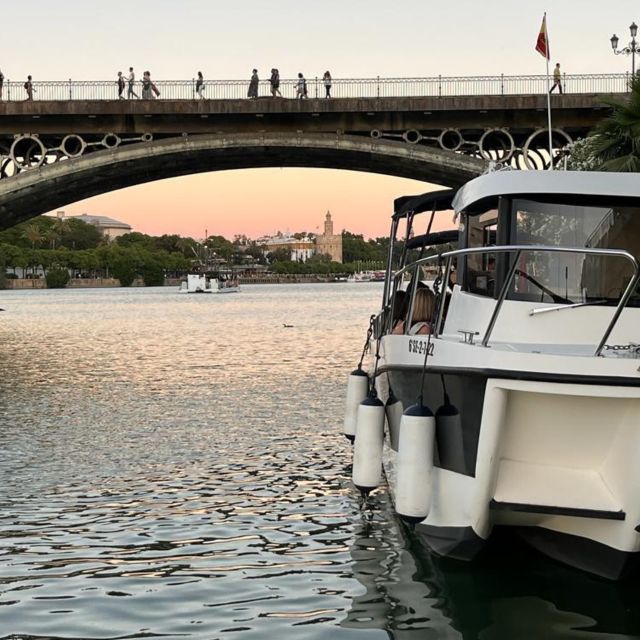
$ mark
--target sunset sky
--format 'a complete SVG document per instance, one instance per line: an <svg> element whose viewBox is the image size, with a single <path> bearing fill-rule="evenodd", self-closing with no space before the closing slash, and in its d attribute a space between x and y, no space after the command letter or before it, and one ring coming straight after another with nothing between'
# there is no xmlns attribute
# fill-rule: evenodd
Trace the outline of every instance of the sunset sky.
<svg viewBox="0 0 640 640"><path fill-rule="evenodd" d="M565 73L607 73L628 71L631 61L625 56L613 56L608 39L616 32L623 47L629 39L629 23L640 22L640 4L626 0L610 4L594 0L517 1L511 0L461 0L445 3L428 0L322 0L235 0L229 3L218 0L56 0L25 0L3 4L0 67L7 79L22 80L30 73L37 80L87 79L108 80L130 66L151 69L155 79L189 79L201 68L206 78L247 79L255 65L264 79L275 65L286 78L301 71L310 78L330 69L334 77L530 74L544 73L544 59L533 51L543 12L547 10L552 62L560 62ZM343 228L369 236L385 235L394 197L431 190L433 185L385 176L326 170L276 168L202 174L133 187L63 207L67 214L88 213L115 217L148 234L177 233L201 238L205 230L230 237L239 232L253 237L279 230L315 230L330 209L338 231Z"/></svg>

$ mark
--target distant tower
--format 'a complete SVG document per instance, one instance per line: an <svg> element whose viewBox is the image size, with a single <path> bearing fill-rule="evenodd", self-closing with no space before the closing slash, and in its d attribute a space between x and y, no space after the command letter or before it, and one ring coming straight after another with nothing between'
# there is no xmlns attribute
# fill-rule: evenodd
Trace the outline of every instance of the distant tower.
<svg viewBox="0 0 640 640"><path fill-rule="evenodd" d="M333 222L329 211L327 211L324 224L324 233L316 237L316 253L321 254L329 255L332 261L338 262L342 262L342 234L334 234Z"/></svg>
<svg viewBox="0 0 640 640"><path fill-rule="evenodd" d="M324 235L327 236L333 236L333 224L330 212L331 211L327 211L326 217L324 225Z"/></svg>

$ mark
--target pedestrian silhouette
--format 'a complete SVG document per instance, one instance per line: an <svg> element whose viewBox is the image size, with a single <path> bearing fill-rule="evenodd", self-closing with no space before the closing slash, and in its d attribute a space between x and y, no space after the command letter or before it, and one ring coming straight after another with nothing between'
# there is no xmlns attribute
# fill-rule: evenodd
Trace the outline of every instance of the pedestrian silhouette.
<svg viewBox="0 0 640 640"><path fill-rule="evenodd" d="M278 69L274 68L271 71L270 83L271 87L271 93L273 98L277 96L282 97L282 95L279 89L280 83L280 78Z"/></svg>
<svg viewBox="0 0 640 640"><path fill-rule="evenodd" d="M117 76L118 98L122 100L124 99L124 95L123 94L125 87L126 83L121 71L118 71Z"/></svg>
<svg viewBox="0 0 640 640"><path fill-rule="evenodd" d="M258 98L258 93L259 79L257 69L253 69L247 94L248 98Z"/></svg>
<svg viewBox="0 0 640 640"><path fill-rule="evenodd" d="M331 96L332 78L330 73L327 69L324 74L323 77L323 81L325 89L325 98L330 98Z"/></svg>
<svg viewBox="0 0 640 640"><path fill-rule="evenodd" d="M198 71L197 76L197 78L195 88L196 93L199 97L200 99L204 99L203 93L204 87L205 89L203 75L201 71Z"/></svg>
<svg viewBox="0 0 640 640"><path fill-rule="evenodd" d="M305 99L308 97L306 80L302 73L298 73L298 79L296 83L296 93L298 99Z"/></svg>
<svg viewBox="0 0 640 640"><path fill-rule="evenodd" d="M26 100L31 101L29 100L33 100L33 94L35 90L33 86L32 80L32 76L28 74L27 80L24 84L24 88L27 94L27 96Z"/></svg>
<svg viewBox="0 0 640 640"><path fill-rule="evenodd" d="M561 76L560 63L557 63L554 69L553 74L553 84L548 93L552 93L556 87L559 89L559 93L563 95L563 89L561 80Z"/></svg>
<svg viewBox="0 0 640 640"><path fill-rule="evenodd" d="M140 97L134 92L135 76L133 67L129 67L128 84L128 90L127 95L128 99L136 98Z"/></svg>

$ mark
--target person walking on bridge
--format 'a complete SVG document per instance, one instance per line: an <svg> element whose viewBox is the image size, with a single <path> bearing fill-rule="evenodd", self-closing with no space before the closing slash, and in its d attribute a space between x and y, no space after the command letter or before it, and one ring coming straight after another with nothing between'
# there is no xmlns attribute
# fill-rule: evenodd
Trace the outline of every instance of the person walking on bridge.
<svg viewBox="0 0 640 640"><path fill-rule="evenodd" d="M297 99L305 99L308 97L306 80L301 72L298 75L298 79L296 83L296 89Z"/></svg>
<svg viewBox="0 0 640 640"><path fill-rule="evenodd" d="M117 76L118 97L121 101L122 100L124 99L124 95L123 95L126 83L121 71L118 71Z"/></svg>
<svg viewBox="0 0 640 640"><path fill-rule="evenodd" d="M561 76L560 63L556 63L553 73L553 84L548 93L552 93L557 86L559 90L559 94L563 94L563 89L561 80Z"/></svg>
<svg viewBox="0 0 640 640"><path fill-rule="evenodd" d="M323 81L325 89L325 98L331 98L332 77L329 71L328 70L324 73L323 77Z"/></svg>
<svg viewBox="0 0 640 640"><path fill-rule="evenodd" d="M127 98L129 99L136 98L140 97L135 93L134 89L135 79L135 75L133 67L130 67L129 70L128 83L128 87Z"/></svg>
<svg viewBox="0 0 640 640"><path fill-rule="evenodd" d="M27 80L24 84L24 88L27 94L27 96L26 100L28 101L32 101L33 99L33 94L35 90L33 86L32 77L31 75L27 75Z"/></svg>
<svg viewBox="0 0 640 640"><path fill-rule="evenodd" d="M258 96L259 79L257 69L253 69L248 90L247 96L250 98L257 98Z"/></svg>
<svg viewBox="0 0 640 640"><path fill-rule="evenodd" d="M204 82L203 75L201 71L198 71L197 76L197 78L195 86L195 91L198 96L200 99L204 99L203 92L204 88Z"/></svg>
<svg viewBox="0 0 640 640"><path fill-rule="evenodd" d="M272 97L278 97L276 96L283 97L279 89L280 81L279 70L275 68L272 68L271 73L270 81L271 91Z"/></svg>
<svg viewBox="0 0 640 640"><path fill-rule="evenodd" d="M4 79L4 75L0 69L0 100L2 100L3 88Z"/></svg>

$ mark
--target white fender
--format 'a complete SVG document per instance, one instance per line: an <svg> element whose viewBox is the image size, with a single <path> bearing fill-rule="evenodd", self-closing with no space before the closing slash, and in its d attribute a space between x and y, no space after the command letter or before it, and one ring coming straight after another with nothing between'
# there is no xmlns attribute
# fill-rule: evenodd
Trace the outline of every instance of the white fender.
<svg viewBox="0 0 640 640"><path fill-rule="evenodd" d="M354 485L363 492L367 492L380 485L382 473L382 460L385 412L383 403L376 397L368 397L359 405L357 415L357 425L355 438L352 477Z"/></svg>
<svg viewBox="0 0 640 640"><path fill-rule="evenodd" d="M356 431L357 412L360 403L367 398L369 387L369 380L366 372L358 367L356 370L352 371L348 378L343 431L344 435L353 443Z"/></svg>
<svg viewBox="0 0 640 640"><path fill-rule="evenodd" d="M399 435L398 454L396 460L396 485L395 510L403 520L414 524L427 518L432 502L432 481L436 422L432 412L428 407L417 404L408 408L402 416Z"/></svg>
<svg viewBox="0 0 640 640"><path fill-rule="evenodd" d="M398 448L400 424L403 413L403 406L401 401L394 396L393 392L390 392L385 406L385 410L387 421L387 425L389 437L389 443L392 449L397 452Z"/></svg>

